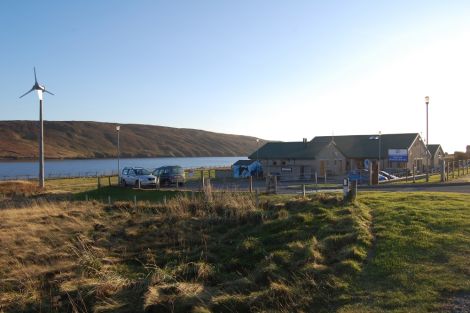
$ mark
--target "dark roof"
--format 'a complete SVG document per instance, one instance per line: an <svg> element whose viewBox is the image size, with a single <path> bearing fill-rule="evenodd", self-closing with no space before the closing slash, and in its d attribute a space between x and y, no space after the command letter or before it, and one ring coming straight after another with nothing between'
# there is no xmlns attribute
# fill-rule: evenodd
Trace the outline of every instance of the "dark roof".
<svg viewBox="0 0 470 313"><path fill-rule="evenodd" d="M419 135L418 133L407 133L403 134L382 134L379 139L379 134L365 135L331 136L318 136L311 140L312 143L319 142L327 142L332 140L340 151L347 157L352 158L377 158L379 154L379 142L380 142L381 157L386 157L388 154L388 149L409 149Z"/></svg>
<svg viewBox="0 0 470 313"><path fill-rule="evenodd" d="M440 146L442 150L442 148L440 144L429 144L428 147L428 149L431 155L435 155L435 154L439 148Z"/></svg>
<svg viewBox="0 0 470 313"><path fill-rule="evenodd" d="M232 165L237 166L246 166L250 165L255 162L257 161L255 160L239 160Z"/></svg>
<svg viewBox="0 0 470 313"><path fill-rule="evenodd" d="M256 151L249 156L250 159L315 159L315 157L323 148L329 144L329 142L269 142L264 145L257 151Z"/></svg>

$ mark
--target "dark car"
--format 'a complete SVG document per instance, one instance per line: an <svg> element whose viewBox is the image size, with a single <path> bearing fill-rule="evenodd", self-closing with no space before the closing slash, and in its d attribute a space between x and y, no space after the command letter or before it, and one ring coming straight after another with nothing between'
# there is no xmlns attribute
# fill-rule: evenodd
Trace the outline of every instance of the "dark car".
<svg viewBox="0 0 470 313"><path fill-rule="evenodd" d="M185 182L185 176L184 169L180 166L164 166L154 170L152 173L155 176L159 178L160 186L169 185L167 186L174 185L183 186Z"/></svg>

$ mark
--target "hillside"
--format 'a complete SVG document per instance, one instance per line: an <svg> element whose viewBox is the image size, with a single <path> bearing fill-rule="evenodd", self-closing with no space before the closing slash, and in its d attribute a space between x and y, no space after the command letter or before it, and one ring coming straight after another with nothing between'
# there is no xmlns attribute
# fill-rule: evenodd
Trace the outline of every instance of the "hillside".
<svg viewBox="0 0 470 313"><path fill-rule="evenodd" d="M256 150L257 146L256 138L252 137L217 133L199 130L135 124L121 124L120 139L121 157L164 157L173 156L177 157L216 156L246 156ZM45 158L102 158L115 157L117 153L117 134L114 123L91 122L85 121L45 121ZM38 137L39 123L35 121L0 121L0 159L21 159L36 158L38 154Z"/></svg>

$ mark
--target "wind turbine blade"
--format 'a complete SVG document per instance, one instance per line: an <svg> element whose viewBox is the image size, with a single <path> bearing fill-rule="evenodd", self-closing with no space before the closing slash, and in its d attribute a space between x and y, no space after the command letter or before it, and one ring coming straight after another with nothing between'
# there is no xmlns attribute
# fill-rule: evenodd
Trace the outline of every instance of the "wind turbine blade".
<svg viewBox="0 0 470 313"><path fill-rule="evenodd" d="M18 98L21 98L28 94L34 90L34 86L33 88Z"/></svg>
<svg viewBox="0 0 470 313"><path fill-rule="evenodd" d="M45 92L49 94L54 95L54 94L50 92L45 89L42 91Z"/></svg>
<svg viewBox="0 0 470 313"><path fill-rule="evenodd" d="M33 67L34 70L35 82L37 85L37 80L35 67Z"/></svg>

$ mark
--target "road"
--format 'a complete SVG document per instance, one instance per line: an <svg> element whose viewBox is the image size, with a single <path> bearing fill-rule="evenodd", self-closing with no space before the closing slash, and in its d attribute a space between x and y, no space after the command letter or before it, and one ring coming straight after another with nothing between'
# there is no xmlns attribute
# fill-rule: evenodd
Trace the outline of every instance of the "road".
<svg viewBox="0 0 470 313"><path fill-rule="evenodd" d="M445 192L466 193L470 193L470 182L466 181L458 181L444 184L423 184L419 183L413 184L403 184L372 186L359 186L358 192L365 191L401 192ZM212 181L211 184L213 190L239 191L249 191L249 185L247 180L239 180L237 181L224 182L220 181ZM302 193L301 187L302 182L280 182L278 185L278 194L298 194ZM257 181L253 181L253 189L262 192L266 191L265 181L259 180ZM200 190L201 186L200 182L188 182L183 189L188 190ZM319 192L343 192L342 188L329 188L317 190ZM310 183L310 188L306 188L306 193L313 193L318 192L312 188ZM293 187L298 185L298 188Z"/></svg>
<svg viewBox="0 0 470 313"><path fill-rule="evenodd" d="M449 183L447 184L426 186L425 184L417 186L411 185L405 185L401 186L399 185L391 187L392 186L383 186L372 188L362 188L359 190L372 190L390 192L445 192L466 193L470 193L470 183L457 183L453 184Z"/></svg>

